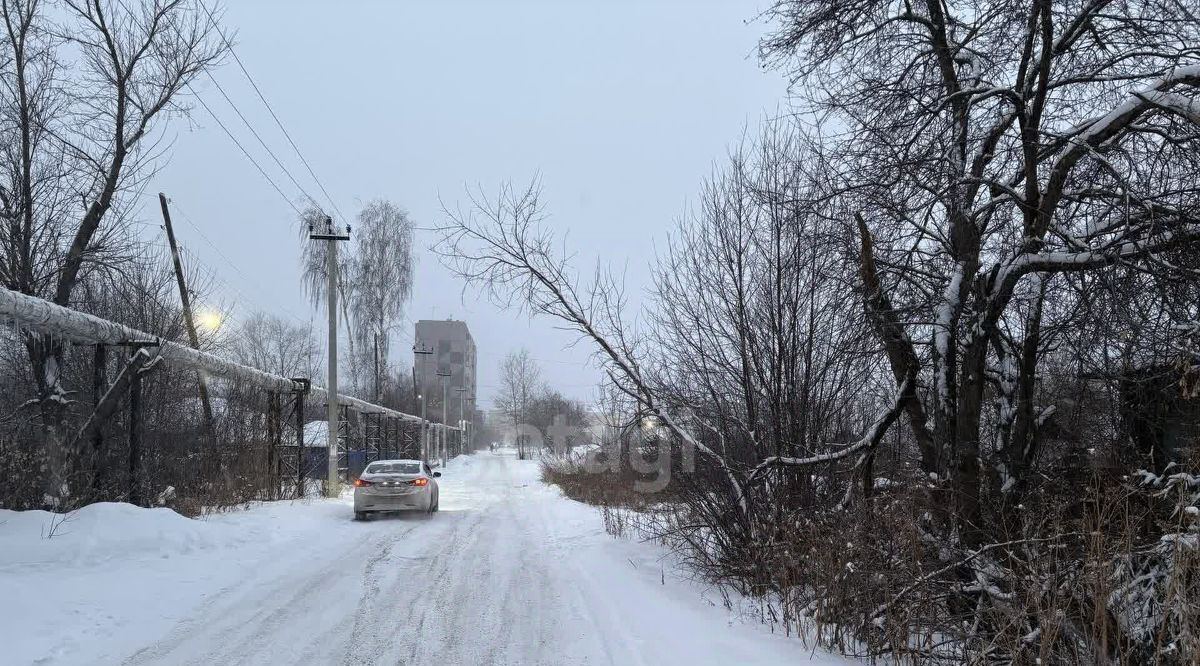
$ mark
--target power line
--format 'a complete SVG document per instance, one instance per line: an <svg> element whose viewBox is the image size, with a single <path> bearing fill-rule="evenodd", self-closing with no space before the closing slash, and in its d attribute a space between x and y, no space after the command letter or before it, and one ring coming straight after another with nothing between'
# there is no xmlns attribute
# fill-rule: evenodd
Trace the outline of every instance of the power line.
<svg viewBox="0 0 1200 666"><path fill-rule="evenodd" d="M204 10L236 62L239 68L247 79L285 137L309 173L312 178L343 222L347 219L326 189L307 160L304 156L261 90L242 62L231 42L224 33L212 12L204 2L200 0L199 4Z"/></svg>
<svg viewBox="0 0 1200 666"><path fill-rule="evenodd" d="M238 140L207 104L191 86L187 84L189 91L202 105L208 113L240 150L243 154L255 167L259 172L295 212L299 217L303 214L295 204L282 190Z"/></svg>
<svg viewBox="0 0 1200 666"><path fill-rule="evenodd" d="M261 136L229 96L221 85L212 75L210 71L206 70L206 74L226 101L242 121L259 143L297 189L319 210L323 207L300 185L296 179L266 143Z"/></svg>
<svg viewBox="0 0 1200 666"><path fill-rule="evenodd" d="M221 257L223 261L249 283L250 278L219 249L190 217L178 204L173 198L170 202L180 214L186 223L195 230L208 245Z"/></svg>

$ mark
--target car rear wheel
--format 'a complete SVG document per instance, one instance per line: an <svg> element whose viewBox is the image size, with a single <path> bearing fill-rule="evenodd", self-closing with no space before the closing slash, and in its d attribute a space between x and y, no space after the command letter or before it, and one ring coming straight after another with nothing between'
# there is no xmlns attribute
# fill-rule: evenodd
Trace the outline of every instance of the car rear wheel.
<svg viewBox="0 0 1200 666"><path fill-rule="evenodd" d="M354 521L364 521L368 519L368 515L367 512L359 511L354 512Z"/></svg>

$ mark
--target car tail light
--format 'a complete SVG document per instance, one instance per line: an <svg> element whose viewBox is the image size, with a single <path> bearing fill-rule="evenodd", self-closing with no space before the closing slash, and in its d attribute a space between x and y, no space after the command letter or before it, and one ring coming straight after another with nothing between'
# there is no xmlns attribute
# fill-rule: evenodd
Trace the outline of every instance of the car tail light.
<svg viewBox="0 0 1200 666"><path fill-rule="evenodd" d="M414 486L425 486L429 483L427 478L418 478L410 481L409 483Z"/></svg>
<svg viewBox="0 0 1200 666"><path fill-rule="evenodd" d="M364 480L360 478L354 481L354 487L367 487L373 484L369 481Z"/></svg>

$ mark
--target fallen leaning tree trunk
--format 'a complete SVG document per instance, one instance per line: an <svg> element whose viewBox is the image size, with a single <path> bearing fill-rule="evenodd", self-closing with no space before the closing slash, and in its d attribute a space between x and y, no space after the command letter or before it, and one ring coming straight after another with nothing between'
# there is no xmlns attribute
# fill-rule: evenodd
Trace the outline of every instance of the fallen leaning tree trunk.
<svg viewBox="0 0 1200 666"><path fill-rule="evenodd" d="M105 393L79 431L70 447L74 451L82 450L84 443L92 441L100 431L104 424L115 412L120 403L120 398L129 390L134 377L145 370L149 370L154 364L152 356L144 347L134 353L111 386Z"/></svg>

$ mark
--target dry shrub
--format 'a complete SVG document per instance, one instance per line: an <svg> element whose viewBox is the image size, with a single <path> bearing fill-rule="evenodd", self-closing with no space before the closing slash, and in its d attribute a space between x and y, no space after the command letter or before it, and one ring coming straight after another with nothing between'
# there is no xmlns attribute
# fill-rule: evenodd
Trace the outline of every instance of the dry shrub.
<svg viewBox="0 0 1200 666"><path fill-rule="evenodd" d="M543 461L542 470L542 478L545 482L559 486L566 496L578 501L606 508L628 508L641 507L647 505L647 496L634 490L634 482L638 480L636 474L628 471L588 471L579 465L547 464Z"/></svg>
<svg viewBox="0 0 1200 666"><path fill-rule="evenodd" d="M814 644L864 658L884 657L901 664L1081 664L1192 664L1200 655L1200 537L1196 536L1200 478L1187 473L1123 475L1098 471L1080 487L1047 480L1030 491L1020 506L1008 508L1004 524L989 525L993 540L976 550L946 539L938 508L946 503L941 489L909 479L843 509L818 495L816 505L803 506L790 495L760 502L755 533L770 537L739 544L734 526L723 523L684 481L666 501L646 502L646 496L630 491L634 477L619 472L589 473L577 465L544 465L542 477L575 499L600 506L608 533L659 541L673 548L683 564L706 580L759 600L763 619Z"/></svg>

